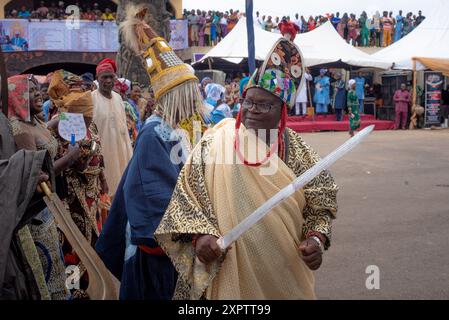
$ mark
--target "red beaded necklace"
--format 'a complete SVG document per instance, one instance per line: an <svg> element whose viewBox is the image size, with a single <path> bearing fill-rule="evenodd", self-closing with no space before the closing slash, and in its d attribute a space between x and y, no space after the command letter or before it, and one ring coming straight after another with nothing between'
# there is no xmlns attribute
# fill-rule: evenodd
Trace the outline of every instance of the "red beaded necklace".
<svg viewBox="0 0 449 320"><path fill-rule="evenodd" d="M283 138L283 134L286 126L287 112L286 103L282 107L281 119L278 130L278 135L277 142L273 143L266 155L262 161L253 163L248 162L244 157L240 150L240 144L239 131L241 124L241 120L242 110L241 108L239 112L236 120L235 129L235 133L234 148L239 158L245 165L253 167L257 167L262 165L266 163L274 153L278 150L282 160L284 158L285 146Z"/></svg>

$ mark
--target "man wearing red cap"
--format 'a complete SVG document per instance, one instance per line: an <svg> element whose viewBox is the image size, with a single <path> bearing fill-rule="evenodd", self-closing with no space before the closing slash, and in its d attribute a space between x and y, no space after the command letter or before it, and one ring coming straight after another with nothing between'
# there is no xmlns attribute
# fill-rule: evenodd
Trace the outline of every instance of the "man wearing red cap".
<svg viewBox="0 0 449 320"><path fill-rule="evenodd" d="M125 110L121 96L113 91L117 68L115 62L111 59L104 59L97 65L96 72L99 88L91 93L94 105L94 121L97 125L102 144L102 149L105 165L105 175L109 189L109 194L112 198L115 195L116 189L123 173L128 163L132 156L132 148L130 139L128 133Z"/></svg>
<svg viewBox="0 0 449 320"><path fill-rule="evenodd" d="M293 42L296 36L299 32L299 27L295 24L286 20L286 18L284 18L278 25L280 32L284 37Z"/></svg>

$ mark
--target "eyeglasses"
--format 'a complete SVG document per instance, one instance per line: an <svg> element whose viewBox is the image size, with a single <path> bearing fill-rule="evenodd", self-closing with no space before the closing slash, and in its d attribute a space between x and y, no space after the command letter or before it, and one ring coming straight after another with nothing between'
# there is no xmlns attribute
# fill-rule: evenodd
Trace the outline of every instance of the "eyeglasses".
<svg viewBox="0 0 449 320"><path fill-rule="evenodd" d="M259 103L255 103L250 100L245 99L243 102L242 106L243 108L249 110L247 109L253 108L254 111L261 113L267 113L271 111L271 109L275 108L278 106L276 105Z"/></svg>

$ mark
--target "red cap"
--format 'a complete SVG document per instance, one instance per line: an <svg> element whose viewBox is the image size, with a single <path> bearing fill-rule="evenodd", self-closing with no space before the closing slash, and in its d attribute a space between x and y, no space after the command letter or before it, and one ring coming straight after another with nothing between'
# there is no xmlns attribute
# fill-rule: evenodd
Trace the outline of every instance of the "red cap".
<svg viewBox="0 0 449 320"><path fill-rule="evenodd" d="M117 71L117 67L115 61L111 59L107 58L106 58L99 63L96 69L96 72L97 76L102 73L108 72L111 73L116 73Z"/></svg>
<svg viewBox="0 0 449 320"><path fill-rule="evenodd" d="M288 33L291 35L291 41L294 41L295 38L297 33L299 32L299 27L295 24L291 22L283 21L282 21L278 26L282 35L284 35Z"/></svg>

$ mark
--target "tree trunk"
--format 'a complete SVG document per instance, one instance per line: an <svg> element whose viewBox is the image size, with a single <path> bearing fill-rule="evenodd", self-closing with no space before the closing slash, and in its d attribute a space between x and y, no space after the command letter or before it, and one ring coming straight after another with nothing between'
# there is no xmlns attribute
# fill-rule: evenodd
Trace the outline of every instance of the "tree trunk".
<svg viewBox="0 0 449 320"><path fill-rule="evenodd" d="M157 33L168 41L170 40L170 28L169 21L170 13L167 12L167 0L121 0L117 10L117 24L121 23L126 18L126 6L130 3L137 4L145 4L148 9L148 13L145 19L146 21ZM134 81L138 82L142 85L146 86L150 86L150 80L144 66L141 58L136 56L132 51L125 46L120 35L119 38L120 47L117 56L118 76Z"/></svg>

